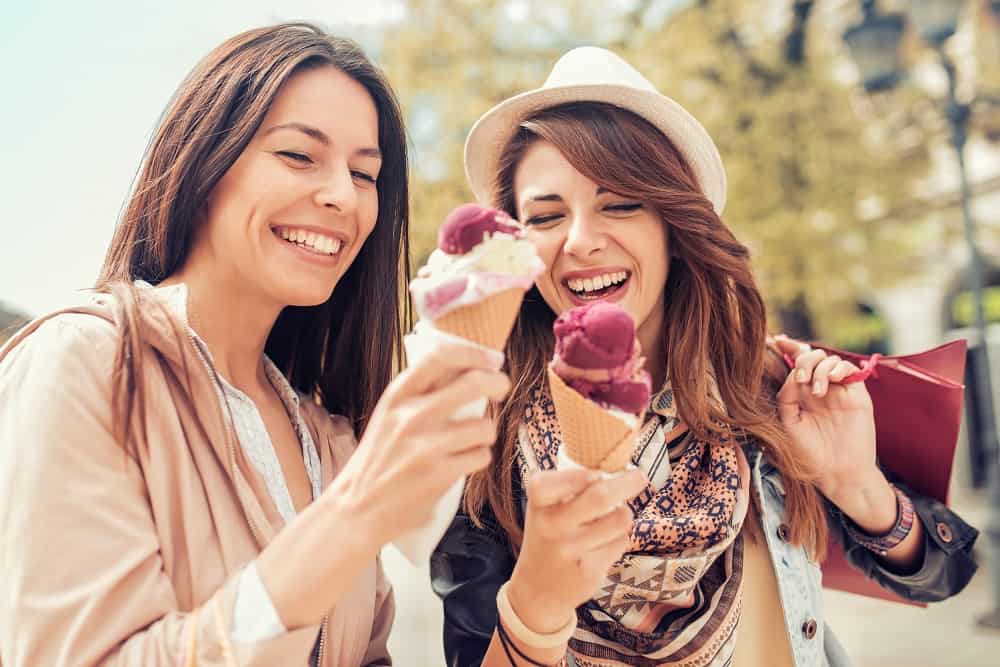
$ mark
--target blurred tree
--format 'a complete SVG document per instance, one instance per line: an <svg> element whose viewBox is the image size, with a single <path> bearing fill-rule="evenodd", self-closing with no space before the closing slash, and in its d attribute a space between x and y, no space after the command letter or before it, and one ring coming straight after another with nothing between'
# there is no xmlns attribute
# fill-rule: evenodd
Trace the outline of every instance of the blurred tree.
<svg viewBox="0 0 1000 667"><path fill-rule="evenodd" d="M994 10L991 3L985 2L974 6L974 47L972 57L972 63L975 68L971 83L978 94L1000 100L1000 10ZM987 109L975 109L971 120L974 131L981 131L988 140L995 142L1000 141L1000 106L995 105Z"/></svg>
<svg viewBox="0 0 1000 667"><path fill-rule="evenodd" d="M855 304L875 289L913 270L912 254L927 241L909 219L885 219L884 212L899 209L926 174L929 162L922 126L904 113L874 115L863 113L864 98L856 92L838 32L811 15L813 2L799 0L776 3L763 0L629 1L595 4L569 0L541 4L517 0L481 2L410 1L407 21L387 34L382 59L407 111L414 147L414 247L418 266L433 247L437 226L451 207L470 197L462 172L462 141L477 116L505 97L540 85L555 59L569 47L595 43L619 52L648 76L657 87L689 109L715 137L727 168L730 190L724 218L754 251L755 269L774 312L794 309L819 336L829 337L859 316Z"/></svg>

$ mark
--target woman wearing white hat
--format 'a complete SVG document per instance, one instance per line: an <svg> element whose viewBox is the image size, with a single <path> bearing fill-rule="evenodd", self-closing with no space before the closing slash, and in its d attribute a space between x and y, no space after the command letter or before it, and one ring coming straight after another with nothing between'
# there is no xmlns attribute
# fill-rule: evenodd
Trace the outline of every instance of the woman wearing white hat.
<svg viewBox="0 0 1000 667"><path fill-rule="evenodd" d="M446 651L450 665L846 665L848 659L824 623L819 567L830 529L841 535L850 559L881 585L913 600L939 600L961 591L976 569L969 553L978 532L941 505L890 482L876 464L872 405L863 383L840 384L855 366L784 339L776 344L797 361L787 380L780 365L768 373L765 308L750 271L748 253L720 218L726 198L726 177L715 144L699 123L614 53L587 46L563 55L542 87L508 99L485 114L470 132L465 151L467 176L478 198L504 209L526 225L548 267L526 298L506 352L514 389L499 411L499 433L492 466L469 480L465 505L436 551L432 564L433 586L444 602ZM583 469L555 470L561 438L543 373L553 351L552 321L568 308L600 300L616 301L633 316L655 391L633 459L637 469L608 478ZM947 544L925 526L943 521L951 528Z"/></svg>

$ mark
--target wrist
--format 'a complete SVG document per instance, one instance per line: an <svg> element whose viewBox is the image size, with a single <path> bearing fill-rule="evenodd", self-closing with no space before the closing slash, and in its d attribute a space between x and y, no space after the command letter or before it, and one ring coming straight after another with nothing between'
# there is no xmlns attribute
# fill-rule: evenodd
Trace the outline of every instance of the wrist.
<svg viewBox="0 0 1000 667"><path fill-rule="evenodd" d="M375 560L381 545L361 513L353 511L350 503L332 493L329 489L282 530L257 558L257 571L285 627L292 630L319 623L342 595L353 586L358 575ZM301 571L293 564L309 564L310 577L302 577Z"/></svg>
<svg viewBox="0 0 1000 667"><path fill-rule="evenodd" d="M575 614L560 628L554 632L540 633L527 626L513 609L508 593L510 581L500 587L497 596L497 609L498 619L496 634L509 660L513 664L512 651L529 664L544 667L548 665L563 665L568 643L575 631L577 620Z"/></svg>
<svg viewBox="0 0 1000 667"><path fill-rule="evenodd" d="M883 557L888 557L890 553L907 540L915 523L915 511L912 502L907 495L896 487L892 487L896 500L896 519L889 530L876 534L865 531L852 521L841 515L842 522L849 536L858 544Z"/></svg>
<svg viewBox="0 0 1000 667"><path fill-rule="evenodd" d="M351 537L351 541L360 544L376 545L375 554L396 536L390 530L395 523L379 513L382 503L371 497L362 484L357 483L348 470L343 470L310 507L316 506L317 511L323 515L328 526L338 532L345 529Z"/></svg>
<svg viewBox="0 0 1000 667"><path fill-rule="evenodd" d="M570 619L575 619L576 615L575 608L569 607L557 601L547 600L536 594L522 581L516 569L507 585L507 597L514 612L529 630L539 634L549 634L557 632L568 624Z"/></svg>
<svg viewBox="0 0 1000 667"><path fill-rule="evenodd" d="M879 468L875 467L867 473L855 478L855 482L833 493L825 495L842 513L866 533L874 535L883 534L891 530L897 519L897 501L895 491Z"/></svg>

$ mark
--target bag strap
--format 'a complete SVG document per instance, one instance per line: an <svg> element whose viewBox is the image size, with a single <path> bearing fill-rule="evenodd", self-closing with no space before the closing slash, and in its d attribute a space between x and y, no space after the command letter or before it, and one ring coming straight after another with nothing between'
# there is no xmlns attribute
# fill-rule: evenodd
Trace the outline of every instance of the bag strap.
<svg viewBox="0 0 1000 667"><path fill-rule="evenodd" d="M861 361L861 369L858 371L847 376L837 384L850 384L858 382L862 382L872 377L878 378L876 367L883 358L883 355L879 353L874 353L867 359ZM795 367L795 361L789 354L783 353L784 360L790 369Z"/></svg>

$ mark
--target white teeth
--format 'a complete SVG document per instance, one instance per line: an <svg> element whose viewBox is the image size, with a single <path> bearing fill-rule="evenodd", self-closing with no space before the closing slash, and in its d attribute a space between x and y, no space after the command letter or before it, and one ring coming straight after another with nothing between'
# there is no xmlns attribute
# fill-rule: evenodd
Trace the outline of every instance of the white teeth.
<svg viewBox="0 0 1000 667"><path fill-rule="evenodd" d="M567 286L573 291L578 293L598 291L613 285L623 282L628 276L627 272L621 271L622 272L610 273L583 279L571 279L566 282Z"/></svg>
<svg viewBox="0 0 1000 667"><path fill-rule="evenodd" d="M333 255L340 251L342 245L342 241L325 235L298 229L292 229L281 227L276 229L278 237L294 243L307 247L329 255Z"/></svg>

